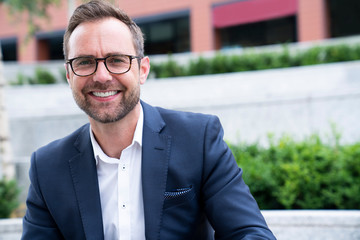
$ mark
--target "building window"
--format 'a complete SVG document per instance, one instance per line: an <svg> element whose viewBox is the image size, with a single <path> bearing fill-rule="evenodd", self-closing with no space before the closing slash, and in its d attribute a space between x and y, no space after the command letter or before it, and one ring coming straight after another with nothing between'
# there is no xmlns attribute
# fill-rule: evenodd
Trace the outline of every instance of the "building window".
<svg viewBox="0 0 360 240"><path fill-rule="evenodd" d="M340 0L328 0L328 6L330 18L330 31L331 37L342 37L347 36L356 35L360 34L360 0L346 0L348 1Z"/></svg>
<svg viewBox="0 0 360 240"><path fill-rule="evenodd" d="M60 60L64 59L63 50L63 35L48 39L49 49L49 59L52 60Z"/></svg>
<svg viewBox="0 0 360 240"><path fill-rule="evenodd" d="M156 18L134 19L142 30L145 36L145 51L146 55L162 54L177 53L186 52L190 51L190 36L189 19L188 12L182 12L179 14L169 14L162 16L156 16Z"/></svg>
<svg viewBox="0 0 360 240"><path fill-rule="evenodd" d="M36 35L37 39L37 59L40 60L60 60L64 59L63 50L63 36L65 31L61 30L62 31L49 32L43 33L39 33Z"/></svg>
<svg viewBox="0 0 360 240"><path fill-rule="evenodd" d="M5 61L17 61L17 40L15 37L13 38L0 39L1 48L2 52L2 60Z"/></svg>
<svg viewBox="0 0 360 240"><path fill-rule="evenodd" d="M296 31L296 18L297 17L293 16L288 17L259 22L247 24L224 28L219 29L218 31L220 35L220 42L221 48L240 47L257 46L285 43L294 42L297 40Z"/></svg>

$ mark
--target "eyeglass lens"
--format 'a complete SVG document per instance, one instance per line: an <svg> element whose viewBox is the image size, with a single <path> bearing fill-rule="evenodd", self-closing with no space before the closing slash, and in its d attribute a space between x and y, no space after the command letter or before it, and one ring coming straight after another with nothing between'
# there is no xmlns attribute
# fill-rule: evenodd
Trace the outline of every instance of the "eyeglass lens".
<svg viewBox="0 0 360 240"><path fill-rule="evenodd" d="M124 55L114 55L116 56L112 56L106 57L104 62L106 67L111 73L118 74L124 73L128 71L130 67L131 62L131 58L128 56ZM77 58L72 61L72 67L75 74L80 75L89 75L93 74L96 70L97 66L97 61L99 61L95 58L89 57L79 57L81 58Z"/></svg>

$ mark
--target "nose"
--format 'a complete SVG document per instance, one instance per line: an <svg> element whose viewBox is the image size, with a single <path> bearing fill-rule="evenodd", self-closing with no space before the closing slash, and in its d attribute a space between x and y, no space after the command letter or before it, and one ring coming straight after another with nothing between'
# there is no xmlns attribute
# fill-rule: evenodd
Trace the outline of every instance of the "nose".
<svg viewBox="0 0 360 240"><path fill-rule="evenodd" d="M111 81L112 77L110 73L107 69L105 65L104 61L99 61L98 64L97 69L93 77L94 82L95 81L102 82Z"/></svg>

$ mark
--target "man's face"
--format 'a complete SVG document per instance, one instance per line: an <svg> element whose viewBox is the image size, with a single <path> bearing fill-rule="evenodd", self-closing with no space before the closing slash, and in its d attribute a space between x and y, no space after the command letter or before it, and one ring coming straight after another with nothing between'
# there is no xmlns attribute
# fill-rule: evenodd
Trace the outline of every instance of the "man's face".
<svg viewBox="0 0 360 240"><path fill-rule="evenodd" d="M102 123L108 123L117 121L124 118L139 103L140 93L140 84L145 83L149 70L149 59L146 57L141 60L140 67L136 58L132 60L131 69L126 73L118 75L110 73L106 68L103 61L99 61L97 70L94 74L84 77L76 76L71 69L69 63L67 67L67 78L72 90L74 98L79 107L93 119ZM70 37L68 45L69 53L68 52L69 59L82 56L101 58L118 54L136 55L131 33L128 27L120 21L114 18L106 18L98 21L82 23L74 30Z"/></svg>

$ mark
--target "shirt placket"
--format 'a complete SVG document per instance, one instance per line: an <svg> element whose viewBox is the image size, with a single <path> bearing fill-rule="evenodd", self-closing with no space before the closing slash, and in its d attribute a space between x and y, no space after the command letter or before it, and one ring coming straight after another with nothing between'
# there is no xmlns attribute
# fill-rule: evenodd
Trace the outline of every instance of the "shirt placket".
<svg viewBox="0 0 360 240"><path fill-rule="evenodd" d="M130 240L131 227L130 224L130 203L129 174L130 166L129 162L130 156L130 149L128 148L123 151L120 158L118 166L118 201L119 223L119 232L120 240Z"/></svg>

